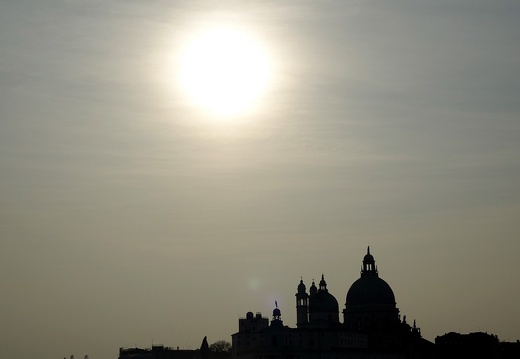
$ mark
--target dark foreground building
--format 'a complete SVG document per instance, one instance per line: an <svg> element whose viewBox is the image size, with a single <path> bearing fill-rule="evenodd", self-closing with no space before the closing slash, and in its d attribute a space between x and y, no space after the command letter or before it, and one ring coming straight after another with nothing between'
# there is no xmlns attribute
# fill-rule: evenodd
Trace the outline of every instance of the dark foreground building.
<svg viewBox="0 0 520 359"><path fill-rule="evenodd" d="M176 349L168 347L161 345L155 345L150 348L120 348L119 353L119 359L203 359L200 350L190 350Z"/></svg>
<svg viewBox="0 0 520 359"><path fill-rule="evenodd" d="M283 324L280 308L276 307L270 322L259 314L247 313L245 318L239 319L239 331L232 335L233 359L347 359L365 358L377 359L382 358L389 359L434 358L434 344L422 338L419 328L406 322L406 316L401 320L392 288L380 277L369 247L364 257L360 278L352 284L347 293L345 307L342 312L343 322L339 321L339 305L335 297L329 293L323 274L318 286L313 282L308 293L302 279L297 287L296 300L297 321L296 328L291 328Z"/></svg>
<svg viewBox="0 0 520 359"><path fill-rule="evenodd" d="M479 332L464 334L450 332L435 339L437 357L448 359L470 358L475 359L516 359L520 358L520 342L500 342L497 336L491 334Z"/></svg>
<svg viewBox="0 0 520 359"><path fill-rule="evenodd" d="M210 350L206 337L204 337L200 349L192 350L188 350L176 348L166 347L162 345L154 345L150 348L120 348L118 359L230 359L231 356L229 352L215 352Z"/></svg>

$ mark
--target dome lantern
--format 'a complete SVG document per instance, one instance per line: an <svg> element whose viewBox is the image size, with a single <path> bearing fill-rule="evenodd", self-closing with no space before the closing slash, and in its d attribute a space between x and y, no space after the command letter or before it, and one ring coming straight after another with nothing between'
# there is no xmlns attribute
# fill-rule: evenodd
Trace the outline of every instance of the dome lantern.
<svg viewBox="0 0 520 359"><path fill-rule="evenodd" d="M367 254L364 256L362 269L361 274L362 277L367 276L378 276L378 273L377 268L375 264L375 260L373 256L370 253L370 247L368 246L367 250Z"/></svg>
<svg viewBox="0 0 520 359"><path fill-rule="evenodd" d="M328 291L326 287L327 287L326 281L324 279L324 275L323 273L319 284L319 291Z"/></svg>

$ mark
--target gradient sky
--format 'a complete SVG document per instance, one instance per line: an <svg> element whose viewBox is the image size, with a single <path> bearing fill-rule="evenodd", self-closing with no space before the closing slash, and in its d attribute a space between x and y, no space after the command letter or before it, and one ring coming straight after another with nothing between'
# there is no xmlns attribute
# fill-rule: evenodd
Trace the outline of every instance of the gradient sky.
<svg viewBox="0 0 520 359"><path fill-rule="evenodd" d="M512 0L358 1L202 1L0 0L0 345L4 358L69 358L116 358L119 346L149 347L153 343L197 349L205 335L211 343L237 332L238 318L253 310L269 316L277 299L286 325L295 326L295 291L301 276L308 285L323 274L342 311L349 286L358 278L362 258L370 244L381 277L393 287L400 313L416 321L429 341L447 332L487 331L509 341L520 339L520 69L520 2ZM272 83L255 110L226 121L189 104L176 84L176 60L190 33L226 23L253 35L272 59Z"/></svg>

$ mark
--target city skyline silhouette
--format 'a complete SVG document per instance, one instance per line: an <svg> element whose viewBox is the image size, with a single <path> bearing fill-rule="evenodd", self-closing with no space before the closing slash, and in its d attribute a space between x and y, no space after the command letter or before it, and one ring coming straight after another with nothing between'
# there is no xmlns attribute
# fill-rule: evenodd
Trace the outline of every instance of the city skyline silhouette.
<svg viewBox="0 0 520 359"><path fill-rule="evenodd" d="M251 310L270 314L276 299L286 324L297 325L294 294L301 277L308 287L323 274L329 291L342 303L349 286L359 278L360 258L368 246L376 252L380 276L391 285L400 312L417 319L423 338L431 341L445 333L487 332L514 343L520 336L519 290L520 138L519 4L514 0L404 1L355 0L305 1L183 1L20 0L0 2L0 308L0 343L5 357L14 358L116 358L120 347L148 348L157 343L194 351L206 335L210 344L236 333L238 319Z"/></svg>

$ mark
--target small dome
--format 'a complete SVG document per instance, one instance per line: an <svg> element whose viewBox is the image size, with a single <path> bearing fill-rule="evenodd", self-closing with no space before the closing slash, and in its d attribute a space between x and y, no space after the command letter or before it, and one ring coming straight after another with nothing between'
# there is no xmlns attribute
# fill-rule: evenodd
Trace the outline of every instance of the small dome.
<svg viewBox="0 0 520 359"><path fill-rule="evenodd" d="M364 257L363 262L368 263L374 263L375 261L374 257L370 254L370 248L368 245L367 249L367 253Z"/></svg>
<svg viewBox="0 0 520 359"><path fill-rule="evenodd" d="M319 290L313 294L310 298L309 311L315 313L336 313L339 311L339 307L338 303L336 299L333 295L328 292L327 285L323 273L319 285Z"/></svg>
<svg viewBox="0 0 520 359"><path fill-rule="evenodd" d="M313 313L339 313L339 306L337 301L335 297L327 291L319 291L311 297L309 305L309 311Z"/></svg>
<svg viewBox="0 0 520 359"><path fill-rule="evenodd" d="M279 308L275 308L273 311L273 317L279 317L281 316L281 312Z"/></svg>
<svg viewBox="0 0 520 359"><path fill-rule="evenodd" d="M364 257L363 261L366 262L373 262L375 261L373 256L369 253L367 253Z"/></svg>

